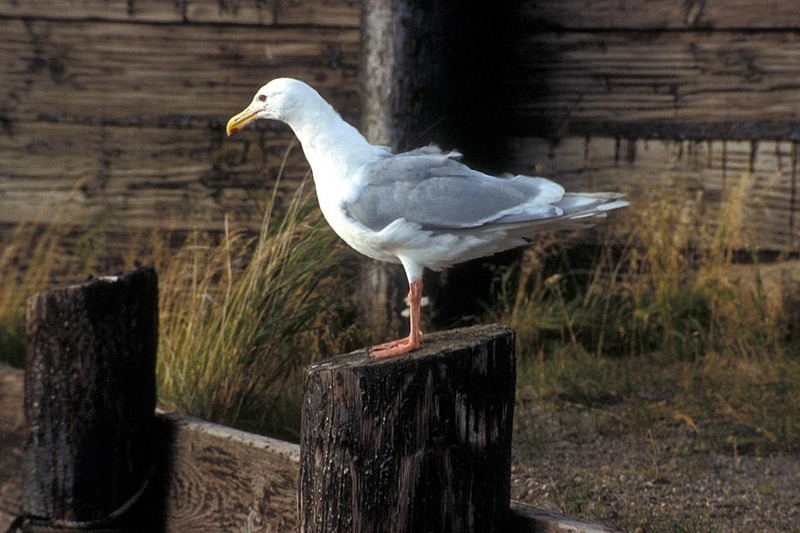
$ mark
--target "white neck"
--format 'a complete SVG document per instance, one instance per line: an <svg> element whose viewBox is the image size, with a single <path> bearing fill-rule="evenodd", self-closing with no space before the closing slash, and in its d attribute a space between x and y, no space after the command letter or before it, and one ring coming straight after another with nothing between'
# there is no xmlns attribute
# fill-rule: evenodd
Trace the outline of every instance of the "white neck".
<svg viewBox="0 0 800 533"><path fill-rule="evenodd" d="M293 130L300 142L316 177L329 173L331 168L337 168L341 173L346 173L371 160L380 152L379 148L370 144L357 129L345 122L341 117L329 104L320 97L314 102L307 102L303 109L286 121Z"/></svg>

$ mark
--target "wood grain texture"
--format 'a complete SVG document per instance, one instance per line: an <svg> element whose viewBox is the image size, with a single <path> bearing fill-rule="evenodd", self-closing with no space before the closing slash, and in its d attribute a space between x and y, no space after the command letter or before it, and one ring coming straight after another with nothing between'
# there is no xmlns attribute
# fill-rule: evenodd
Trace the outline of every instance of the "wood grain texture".
<svg viewBox="0 0 800 533"><path fill-rule="evenodd" d="M30 301L26 322L25 397L26 439L22 457L23 510L28 514L50 520L87 521L103 519L124 504L144 483L153 460L151 445L156 394L155 365L158 329L158 293L156 272L151 268L144 268L112 278L103 278L35 295Z"/></svg>
<svg viewBox="0 0 800 533"><path fill-rule="evenodd" d="M240 431L208 422L175 414L157 415L158 438L150 441L150 447L160 453L161 461L148 491L135 511L151 525L158 524L165 533L177 533L203 531L242 531L272 533L297 530L297 483L299 468L299 447L294 444ZM0 384L7 388L0 395L4 401L0 429L0 516L0 526L4 530L22 510L21 478L19 464L24 437L21 428L9 429L5 421L16 425L23 413L22 372L0 365ZM7 411L11 414L8 419L4 418Z"/></svg>
<svg viewBox="0 0 800 533"><path fill-rule="evenodd" d="M183 0L179 2L165 2L158 0L75 0L68 2L55 2L44 0L30 0L23 2L9 1L0 3L0 16L39 19L64 20L85 20L176 23L213 23L268 26L301 24L311 26L356 27L359 21L359 3L355 0L294 0L289 2L254 0L241 0L234 2L215 0Z"/></svg>
<svg viewBox="0 0 800 533"><path fill-rule="evenodd" d="M193 418L172 414L159 417L167 438L166 489L163 494L163 529L170 532L225 531L277 532L298 530L297 511L297 488L300 454L298 445L233 429Z"/></svg>
<svg viewBox="0 0 800 533"><path fill-rule="evenodd" d="M300 508L301 530L306 532L439 531L506 531L510 498L511 431L513 412L515 375L513 330L498 326L486 326L429 335L420 351L404 356L374 361L363 350L313 365L305 371L301 437Z"/></svg>
<svg viewBox="0 0 800 533"><path fill-rule="evenodd" d="M361 104L364 127L362 132L368 140L374 144L389 146L394 150L403 152L437 140L435 128L431 128L431 120L442 113L448 99L456 96L447 94L445 68L450 56L447 52L449 35L454 29L447 26L449 11L448 2L436 1L423 3L379 0L365 0L363 7L363 67Z"/></svg>
<svg viewBox="0 0 800 533"><path fill-rule="evenodd" d="M3 164L7 173L0 176L0 201L3 207L0 217L2 223L34 222L44 224L52 222L55 213L63 224L111 230L160 227L164 229L220 229L225 212L240 225L256 228L260 222L264 203L283 169L281 199L296 188L309 171L301 150L286 131L248 131L234 138L224 140L217 129L108 126L57 123L47 124L25 122L12 137L0 137L0 152L10 156ZM23 152L25 157L12 157Z"/></svg>
<svg viewBox="0 0 800 533"><path fill-rule="evenodd" d="M78 21L60 22L19 19L0 19L0 31L5 37L0 43L0 90L7 97L3 109L3 125L6 134L13 134L16 120L93 124L144 125L176 128L207 127L211 123L223 130L228 117L248 104L258 87L275 77L290 76L306 79L324 93L346 115L357 114L356 81L358 66L358 30L347 29L301 28L279 28L266 31L259 27L210 25L105 23Z"/></svg>
<svg viewBox="0 0 800 533"><path fill-rule="evenodd" d="M640 1L618 0L523 0L519 5L519 19L531 29L556 27L564 29L643 29L650 30L673 29L735 29L800 28L800 13L792 0L765 0L755 5L751 0L652 0Z"/></svg>
<svg viewBox="0 0 800 533"><path fill-rule="evenodd" d="M568 517L560 514L542 510L521 502L512 501L511 506L510 530L516 533L612 533L616 531L601 525Z"/></svg>
<svg viewBox="0 0 800 533"><path fill-rule="evenodd" d="M677 199L701 194L703 222L712 229L718 226L721 202L738 187L744 188L746 198L740 220L743 224L732 243L741 249L797 251L800 247L800 144L788 141L681 141L569 136L554 143L538 138L516 138L507 144L510 167L516 172L546 175L564 184L568 190L620 190L628 192L634 200L651 188L673 189Z"/></svg>
<svg viewBox="0 0 800 533"><path fill-rule="evenodd" d="M311 82L353 124L360 117L361 3L354 0L237 1L197 0L166 2L151 0L0 1L0 205L0 223L49 222L54 211L62 210L64 222L79 228L110 228L117 235L152 227L220 229L225 212L255 226L260 222L261 203L276 178L293 135L287 128L263 124L227 139L223 132L226 119L246 105L259 85L276 76L295 76ZM794 142L800 134L800 32L800 13L794 0L767 0L756 6L745 0L647 0L526 0L487 12L478 2L460 3L457 12L465 28L471 56L490 49L485 56L450 63L464 78L443 96L450 103L470 93L451 116L428 116L427 128L449 120L464 134L454 146L489 169L507 171L515 162L499 152L505 138L538 138L537 144L582 137L637 140L623 143L642 155L644 139L687 139L732 145L730 141ZM787 202L794 207L787 227L796 228L797 183L781 181L763 199L771 210L783 210ZM300 150L294 150L284 173L283 190L292 190L309 170ZM655 167L648 164L622 173L646 186ZM757 228L772 243L770 223L787 219L770 215ZM598 182L609 176L584 168L581 179ZM693 174L715 190L713 171ZM747 154L732 147L728 156L748 160ZM476 67L488 57L497 65ZM521 164L532 167L541 159L529 159ZM476 131L484 134L478 141L470 141ZM475 79L498 81L476 85ZM783 235L778 242L797 241Z"/></svg>
<svg viewBox="0 0 800 533"><path fill-rule="evenodd" d="M0 44L8 53L0 54L0 64L8 76L0 77L0 85L9 97L0 113L0 223L34 222L47 223L57 209L66 224L137 228L175 225L176 229L221 229L224 213L232 213L256 227L265 198L283 169L284 191L291 191L309 171L301 150L295 149L284 164L284 157L294 139L288 128L273 125L259 126L228 139L223 132L226 119L247 105L256 89L270 77L286 74L311 80L352 121L358 114L354 78L357 72L358 32L286 29L266 34L260 29L139 24L0 20L0 26L9 38ZM92 36L92 46L84 46L86 35Z"/></svg>
<svg viewBox="0 0 800 533"><path fill-rule="evenodd" d="M800 121L800 103L796 96L800 87L800 36L795 32L596 32L530 33L520 35L515 75L506 81L509 121L516 133L531 132L555 138L570 134L614 134L624 130L641 137L697 137L706 139L743 138L794 138Z"/></svg>

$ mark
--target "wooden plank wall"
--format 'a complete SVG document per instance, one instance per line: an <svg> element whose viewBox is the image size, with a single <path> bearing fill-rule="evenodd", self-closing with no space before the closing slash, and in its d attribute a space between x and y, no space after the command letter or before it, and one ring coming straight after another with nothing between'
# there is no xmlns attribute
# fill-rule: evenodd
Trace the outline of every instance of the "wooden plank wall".
<svg viewBox="0 0 800 533"><path fill-rule="evenodd" d="M745 208L749 226L744 246L797 251L800 246L798 174L800 170L800 11L793 0L769 0L757 6L746 0L650 0L642 3L619 0L542 0L524 2L517 16L519 28L515 33L513 72L505 85L509 128L513 133L507 145L509 165L519 172L536 171L560 180L570 188L626 188L633 194L667 182L679 189L701 190L712 216L727 191L746 178L750 188Z"/></svg>
<svg viewBox="0 0 800 533"><path fill-rule="evenodd" d="M0 224L50 220L55 204L70 200L62 215L66 223L102 225L124 236L126 230L164 225L179 229L219 228L226 212L249 224L258 224L260 206L278 173L293 135L285 128L271 123L227 139L223 132L225 119L246 105L257 87L274 76L297 76L312 82L351 121L358 122L359 29L360 3L356 0L298 0L290 2L195 0L160 2L153 0L34 0L0 4ZM503 7L500 28L508 56L497 84L484 97L499 99L505 136L495 157L498 168L553 177L573 189L625 188L633 194L661 183L703 191L711 214L729 189L745 176L752 177L746 219L751 221L752 246L800 252L798 209L800 181L800 13L794 0L767 0L756 7L747 0L520 0ZM284 174L289 190L309 169L296 146L288 159Z"/></svg>
<svg viewBox="0 0 800 533"><path fill-rule="evenodd" d="M288 128L272 125L227 139L223 128L227 118L247 105L258 87L273 77L290 76L311 80L347 117L358 118L359 6L355 1L302 0L287 2L192 0L183 2L82 0L63 1L0 2L0 223L48 222L56 205L69 201L62 219L70 225L101 224L107 227L141 228L168 224L178 229L220 228L225 211L257 224L263 199L276 178L292 136ZM287 161L286 178L291 183L301 179L309 170L298 148Z"/></svg>

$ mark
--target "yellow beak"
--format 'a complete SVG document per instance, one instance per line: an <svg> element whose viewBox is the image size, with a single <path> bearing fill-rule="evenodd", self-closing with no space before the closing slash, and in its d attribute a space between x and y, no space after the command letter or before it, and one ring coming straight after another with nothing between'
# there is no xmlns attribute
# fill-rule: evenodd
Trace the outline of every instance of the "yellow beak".
<svg viewBox="0 0 800 533"><path fill-rule="evenodd" d="M226 131L228 136L241 129L253 120L258 111L250 108L252 107L248 107L231 118L230 118L226 126Z"/></svg>

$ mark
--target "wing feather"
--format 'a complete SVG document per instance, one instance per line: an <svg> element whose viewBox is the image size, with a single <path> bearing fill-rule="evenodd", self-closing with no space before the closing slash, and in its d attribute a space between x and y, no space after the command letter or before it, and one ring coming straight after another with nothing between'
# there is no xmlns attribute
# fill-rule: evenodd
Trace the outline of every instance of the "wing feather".
<svg viewBox="0 0 800 533"><path fill-rule="evenodd" d="M564 210L556 205L564 196L564 188L548 179L524 176L494 177L471 169L459 161L457 152L445 153L433 147L428 147L401 154L388 156L363 168L358 178L361 185L360 193L344 205L347 215L364 226L377 231L402 218L425 229L435 230L475 228L489 224L519 223L556 217L562 215Z"/></svg>

